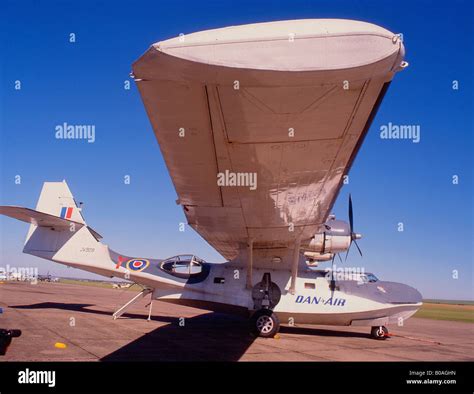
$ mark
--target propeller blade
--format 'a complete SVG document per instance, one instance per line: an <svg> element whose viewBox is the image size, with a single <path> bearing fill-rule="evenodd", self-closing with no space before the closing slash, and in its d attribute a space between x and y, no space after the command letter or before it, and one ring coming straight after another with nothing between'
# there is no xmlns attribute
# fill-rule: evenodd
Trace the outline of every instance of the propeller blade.
<svg viewBox="0 0 474 394"><path fill-rule="evenodd" d="M335 286L334 275L334 263L335 255L334 253L332 260L331 275L330 290L334 293ZM334 295L333 293L332 295Z"/></svg>
<svg viewBox="0 0 474 394"><path fill-rule="evenodd" d="M361 257L363 257L363 255L360 248L359 247L355 239L353 241L357 248Z"/></svg>
<svg viewBox="0 0 474 394"><path fill-rule="evenodd" d="M351 194L349 194L349 217L350 229L351 235L353 232L353 210Z"/></svg>

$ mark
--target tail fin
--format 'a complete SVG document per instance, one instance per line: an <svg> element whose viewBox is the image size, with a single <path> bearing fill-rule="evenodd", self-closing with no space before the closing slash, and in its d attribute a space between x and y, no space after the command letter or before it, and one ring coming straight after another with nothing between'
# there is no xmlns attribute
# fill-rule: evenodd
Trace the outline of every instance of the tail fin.
<svg viewBox="0 0 474 394"><path fill-rule="evenodd" d="M42 190L37 205L36 210L20 207L6 206L0 207L0 213L26 222L30 224L23 251L43 258L52 259L72 250L80 240L81 247L95 246L101 237L98 233L88 227L81 213L81 209L75 202L67 183L63 182L44 182Z"/></svg>
<svg viewBox="0 0 474 394"><path fill-rule="evenodd" d="M79 223L85 224L85 220L82 216L80 207L78 207L66 182L45 182L42 189L36 208L37 212L41 212Z"/></svg>
<svg viewBox="0 0 474 394"><path fill-rule="evenodd" d="M30 226L24 247L23 252L73 267L78 268L98 274L111 277L116 273L115 263L112 258L108 246L99 241L102 237L87 225L81 213L81 207L77 206L67 184L63 182L45 182L43 187L35 210L22 207L8 206L0 206L0 213L28 223Z"/></svg>
<svg viewBox="0 0 474 394"><path fill-rule="evenodd" d="M79 208L76 204L67 183L63 182L44 182L36 208L37 212L50 215L63 220L65 226L70 226L70 233L79 230L85 223ZM33 222L30 226L28 232L25 242L24 252L37 255L36 251L43 252L57 252L61 244L60 239L72 234L68 234L64 226L58 227L44 226L41 222L37 223ZM50 229L59 230L55 233L51 233ZM66 234L60 234L64 231Z"/></svg>

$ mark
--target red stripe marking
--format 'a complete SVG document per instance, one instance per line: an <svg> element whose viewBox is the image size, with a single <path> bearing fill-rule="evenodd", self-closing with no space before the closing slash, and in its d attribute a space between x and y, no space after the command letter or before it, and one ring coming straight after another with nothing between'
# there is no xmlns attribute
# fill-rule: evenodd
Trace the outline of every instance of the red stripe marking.
<svg viewBox="0 0 474 394"><path fill-rule="evenodd" d="M122 256L119 256L118 259L118 261L115 268L118 269L122 264L125 260Z"/></svg>
<svg viewBox="0 0 474 394"><path fill-rule="evenodd" d="M70 219L71 217L73 208L72 207L68 207L67 210L66 215L66 219Z"/></svg>

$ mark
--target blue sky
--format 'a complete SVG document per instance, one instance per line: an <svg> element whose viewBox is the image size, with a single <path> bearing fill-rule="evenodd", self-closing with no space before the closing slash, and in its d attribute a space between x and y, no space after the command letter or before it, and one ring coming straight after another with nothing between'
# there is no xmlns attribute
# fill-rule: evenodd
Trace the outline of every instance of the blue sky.
<svg viewBox="0 0 474 394"><path fill-rule="evenodd" d="M76 199L85 203L83 212L89 224L104 236L104 242L125 254L162 258L182 252L194 253L210 261L222 261L221 257L188 226L184 233L178 231L178 224L185 221L181 208L175 204L176 195L136 88L132 81L130 90L123 89L133 63L152 43L184 33L245 23L304 18L346 18L371 22L403 35L410 66L395 77L350 174L350 184L343 188L334 208L335 215L347 219L347 194L353 193L356 230L365 236L359 243L364 253L363 260L353 250L346 265L361 266L386 280L400 281L415 286L428 298L473 299L473 98L472 87L473 53L473 9L469 1L461 2L293 1L280 1L194 1L164 2L72 1L48 2L4 1L0 18L1 49L0 138L0 204L34 207L43 182L66 179ZM38 266L40 270L58 275L88 277L87 273L71 269L21 253L28 225L8 218L0 217L0 266ZM54 139L55 125L64 123L96 125L96 143ZM416 144L408 140L384 140L380 138L380 126L389 123L421 126L421 141ZM459 185L452 185L452 175L459 175ZM131 175L130 186L123 183L124 175ZM70 32L76 34L76 43L69 43ZM459 90L452 90L453 79L459 81ZM404 222L404 232L397 231L398 222ZM15 185L15 175L21 175L21 185ZM21 90L15 90L16 80L21 81ZM458 270L458 279L453 279L452 270Z"/></svg>

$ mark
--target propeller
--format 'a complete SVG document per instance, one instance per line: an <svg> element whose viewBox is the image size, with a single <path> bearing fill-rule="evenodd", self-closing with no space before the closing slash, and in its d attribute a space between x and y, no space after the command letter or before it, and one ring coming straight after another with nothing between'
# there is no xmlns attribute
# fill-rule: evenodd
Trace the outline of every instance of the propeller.
<svg viewBox="0 0 474 394"><path fill-rule="evenodd" d="M361 238L360 234L354 232L353 219L353 206L352 201L351 194L349 194L349 217L350 231L351 239L349 247L346 254L345 260L347 260L348 255L353 242L356 246L358 251L361 257L363 256L362 252L359 246L358 245L356 240Z"/></svg>
<svg viewBox="0 0 474 394"><path fill-rule="evenodd" d="M335 253L332 258L331 267L331 274L330 289L332 293L332 297L333 297L335 288L334 271L334 267Z"/></svg>

